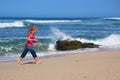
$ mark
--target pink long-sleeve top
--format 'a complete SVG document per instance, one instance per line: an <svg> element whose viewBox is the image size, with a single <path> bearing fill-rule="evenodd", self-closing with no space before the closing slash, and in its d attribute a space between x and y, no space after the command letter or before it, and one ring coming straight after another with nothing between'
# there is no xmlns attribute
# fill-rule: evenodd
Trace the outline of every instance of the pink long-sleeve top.
<svg viewBox="0 0 120 80"><path fill-rule="evenodd" d="M32 48L34 42L35 43L39 41L37 39L36 41L34 34L32 33L30 34L29 34L28 38L29 36L29 40L26 41L27 46L31 46Z"/></svg>

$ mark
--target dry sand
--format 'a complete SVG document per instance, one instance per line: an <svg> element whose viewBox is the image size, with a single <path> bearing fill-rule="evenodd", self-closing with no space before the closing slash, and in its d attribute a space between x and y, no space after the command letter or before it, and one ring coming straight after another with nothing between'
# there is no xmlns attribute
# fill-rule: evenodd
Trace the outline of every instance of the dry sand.
<svg viewBox="0 0 120 80"><path fill-rule="evenodd" d="M54 57L44 58L40 59L42 63L43 64L35 64L33 59L29 60L25 60L25 58L22 62L22 65L19 65L15 62L17 61L1 62L0 63L0 80L120 80L120 51L102 51L100 52L96 52L82 53L78 54L62 55Z"/></svg>

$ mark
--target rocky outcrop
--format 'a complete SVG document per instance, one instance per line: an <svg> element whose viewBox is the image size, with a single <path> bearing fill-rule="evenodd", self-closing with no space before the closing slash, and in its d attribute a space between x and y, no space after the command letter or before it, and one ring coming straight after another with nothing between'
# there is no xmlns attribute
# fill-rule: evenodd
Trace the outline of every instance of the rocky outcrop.
<svg viewBox="0 0 120 80"><path fill-rule="evenodd" d="M74 40L76 41L72 41L62 40L63 41L58 40L56 43L56 50L63 50L61 51L69 50L73 50L83 48L98 48L100 46L93 43L83 43L79 41Z"/></svg>
<svg viewBox="0 0 120 80"><path fill-rule="evenodd" d="M82 43L82 48L99 48L100 45L99 45L92 43Z"/></svg>

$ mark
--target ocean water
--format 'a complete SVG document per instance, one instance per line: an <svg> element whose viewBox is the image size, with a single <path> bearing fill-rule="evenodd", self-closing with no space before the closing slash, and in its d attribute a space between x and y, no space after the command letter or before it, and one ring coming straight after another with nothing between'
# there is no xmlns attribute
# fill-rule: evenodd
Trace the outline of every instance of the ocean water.
<svg viewBox="0 0 120 80"><path fill-rule="evenodd" d="M36 38L39 39L41 46L39 47L35 45L34 46L35 49L37 53L38 57L50 56L51 55L64 54L79 53L96 51L103 50L116 50L116 49L120 50L120 19L119 17L105 18L26 18L28 17L24 18L16 17L17 18L10 17L2 18L1 16L0 21L0 61L4 61L15 60L19 57L22 52L23 51L26 39L27 32L29 28L30 25L34 25L38 26L38 31L36 34ZM57 40L77 40L83 42L91 42L96 44L101 45L100 48L91 48L81 49L69 51L59 51L55 50L55 47L54 47ZM26 57L27 58L32 58L31 54L29 52Z"/></svg>

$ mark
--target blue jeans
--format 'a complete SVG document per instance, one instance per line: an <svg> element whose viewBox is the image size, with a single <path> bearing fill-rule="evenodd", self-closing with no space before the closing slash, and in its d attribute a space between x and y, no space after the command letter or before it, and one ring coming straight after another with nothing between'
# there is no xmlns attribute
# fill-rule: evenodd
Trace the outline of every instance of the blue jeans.
<svg viewBox="0 0 120 80"><path fill-rule="evenodd" d="M28 51L30 51L31 55L32 53L33 58L36 58L37 57L36 53L33 48L33 47L25 45L24 51L23 52L20 57L23 58L25 57Z"/></svg>

